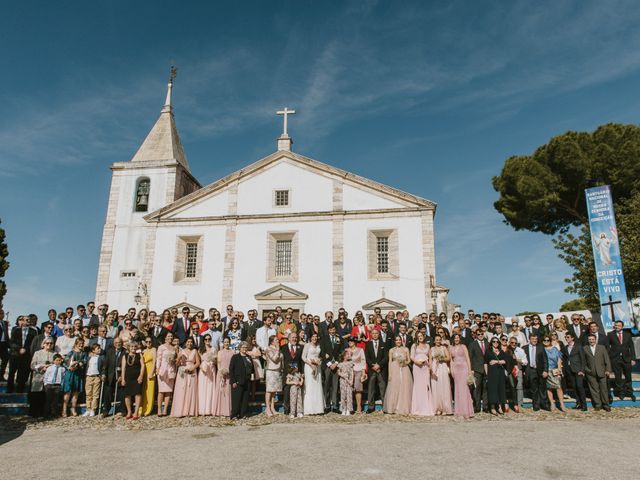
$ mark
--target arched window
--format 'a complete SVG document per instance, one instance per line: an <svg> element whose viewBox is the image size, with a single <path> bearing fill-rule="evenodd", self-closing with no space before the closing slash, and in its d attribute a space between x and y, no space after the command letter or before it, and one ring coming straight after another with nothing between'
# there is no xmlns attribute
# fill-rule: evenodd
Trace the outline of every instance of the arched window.
<svg viewBox="0 0 640 480"><path fill-rule="evenodd" d="M143 177L138 180L136 185L135 206L135 212L144 212L148 211L149 198L150 188L150 182L149 178Z"/></svg>

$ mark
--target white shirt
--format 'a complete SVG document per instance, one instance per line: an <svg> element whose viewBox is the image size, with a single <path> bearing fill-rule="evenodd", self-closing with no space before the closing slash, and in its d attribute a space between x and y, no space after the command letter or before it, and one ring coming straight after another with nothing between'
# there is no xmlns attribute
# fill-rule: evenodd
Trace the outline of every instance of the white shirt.
<svg viewBox="0 0 640 480"><path fill-rule="evenodd" d="M265 351L269 345L269 340L270 336L278 334L277 333L276 329L272 327L269 328L265 325L264 325L256 330L256 342L259 348Z"/></svg>
<svg viewBox="0 0 640 480"><path fill-rule="evenodd" d="M46 370L43 377L43 381L44 385L61 385L62 381L66 369L63 365L57 366L55 364L51 364Z"/></svg>
<svg viewBox="0 0 640 480"><path fill-rule="evenodd" d="M594 356L595 356L595 353L597 344L593 346L590 346L591 351Z"/></svg>
<svg viewBox="0 0 640 480"><path fill-rule="evenodd" d="M89 356L88 364L86 374L87 376L94 375L99 375L98 364L98 362L99 356L95 355L96 356L93 355Z"/></svg>

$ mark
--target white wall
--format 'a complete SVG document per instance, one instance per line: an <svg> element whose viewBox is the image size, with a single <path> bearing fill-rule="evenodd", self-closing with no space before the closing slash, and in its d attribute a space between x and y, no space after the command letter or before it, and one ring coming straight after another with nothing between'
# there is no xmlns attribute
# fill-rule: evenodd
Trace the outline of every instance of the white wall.
<svg viewBox="0 0 640 480"><path fill-rule="evenodd" d="M343 192L343 206L344 210L369 210L380 209L401 208L405 206L400 203L380 196L364 188L358 188L344 183Z"/></svg>
<svg viewBox="0 0 640 480"><path fill-rule="evenodd" d="M210 197L208 197L195 204L191 205L185 209L174 213L169 217L185 218L204 217L223 216L228 214L228 190L223 190Z"/></svg>
<svg viewBox="0 0 640 480"><path fill-rule="evenodd" d="M175 170L169 170L165 167L159 168L115 170L114 175L120 176L120 189L118 197L118 210L116 218L116 225L146 225L144 216L166 205L166 193L171 183L175 181ZM148 177L150 180L150 188L149 207L147 212L135 212L135 201L137 180L142 177Z"/></svg>

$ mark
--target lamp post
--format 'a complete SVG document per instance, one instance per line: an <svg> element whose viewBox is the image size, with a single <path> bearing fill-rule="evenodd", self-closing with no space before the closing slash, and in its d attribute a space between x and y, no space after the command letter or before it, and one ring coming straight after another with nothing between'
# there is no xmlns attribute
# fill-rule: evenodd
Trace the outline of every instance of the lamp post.
<svg viewBox="0 0 640 480"><path fill-rule="evenodd" d="M148 305L149 301L147 284L140 281L137 288L137 292L134 298L136 305L141 305L144 303L146 309L148 310Z"/></svg>

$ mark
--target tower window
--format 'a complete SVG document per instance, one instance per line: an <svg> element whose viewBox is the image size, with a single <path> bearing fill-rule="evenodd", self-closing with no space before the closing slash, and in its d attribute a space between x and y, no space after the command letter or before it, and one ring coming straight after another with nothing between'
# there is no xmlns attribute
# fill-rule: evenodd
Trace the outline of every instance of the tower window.
<svg viewBox="0 0 640 480"><path fill-rule="evenodd" d="M292 240L277 240L276 243L275 270L276 277L290 276L292 272Z"/></svg>
<svg viewBox="0 0 640 480"><path fill-rule="evenodd" d="M198 243L194 242L186 243L186 255L185 278L196 278L197 267L197 263Z"/></svg>
<svg viewBox="0 0 640 480"><path fill-rule="evenodd" d="M389 273L389 236L380 236L376 237L377 245L377 272L387 274L385 273Z"/></svg>
<svg viewBox="0 0 640 480"><path fill-rule="evenodd" d="M148 211L149 198L150 186L150 180L147 178L141 178L137 183L135 203L135 212L144 212Z"/></svg>
<svg viewBox="0 0 640 480"><path fill-rule="evenodd" d="M289 206L289 190L276 190L275 193L274 203L276 207L280 207Z"/></svg>

